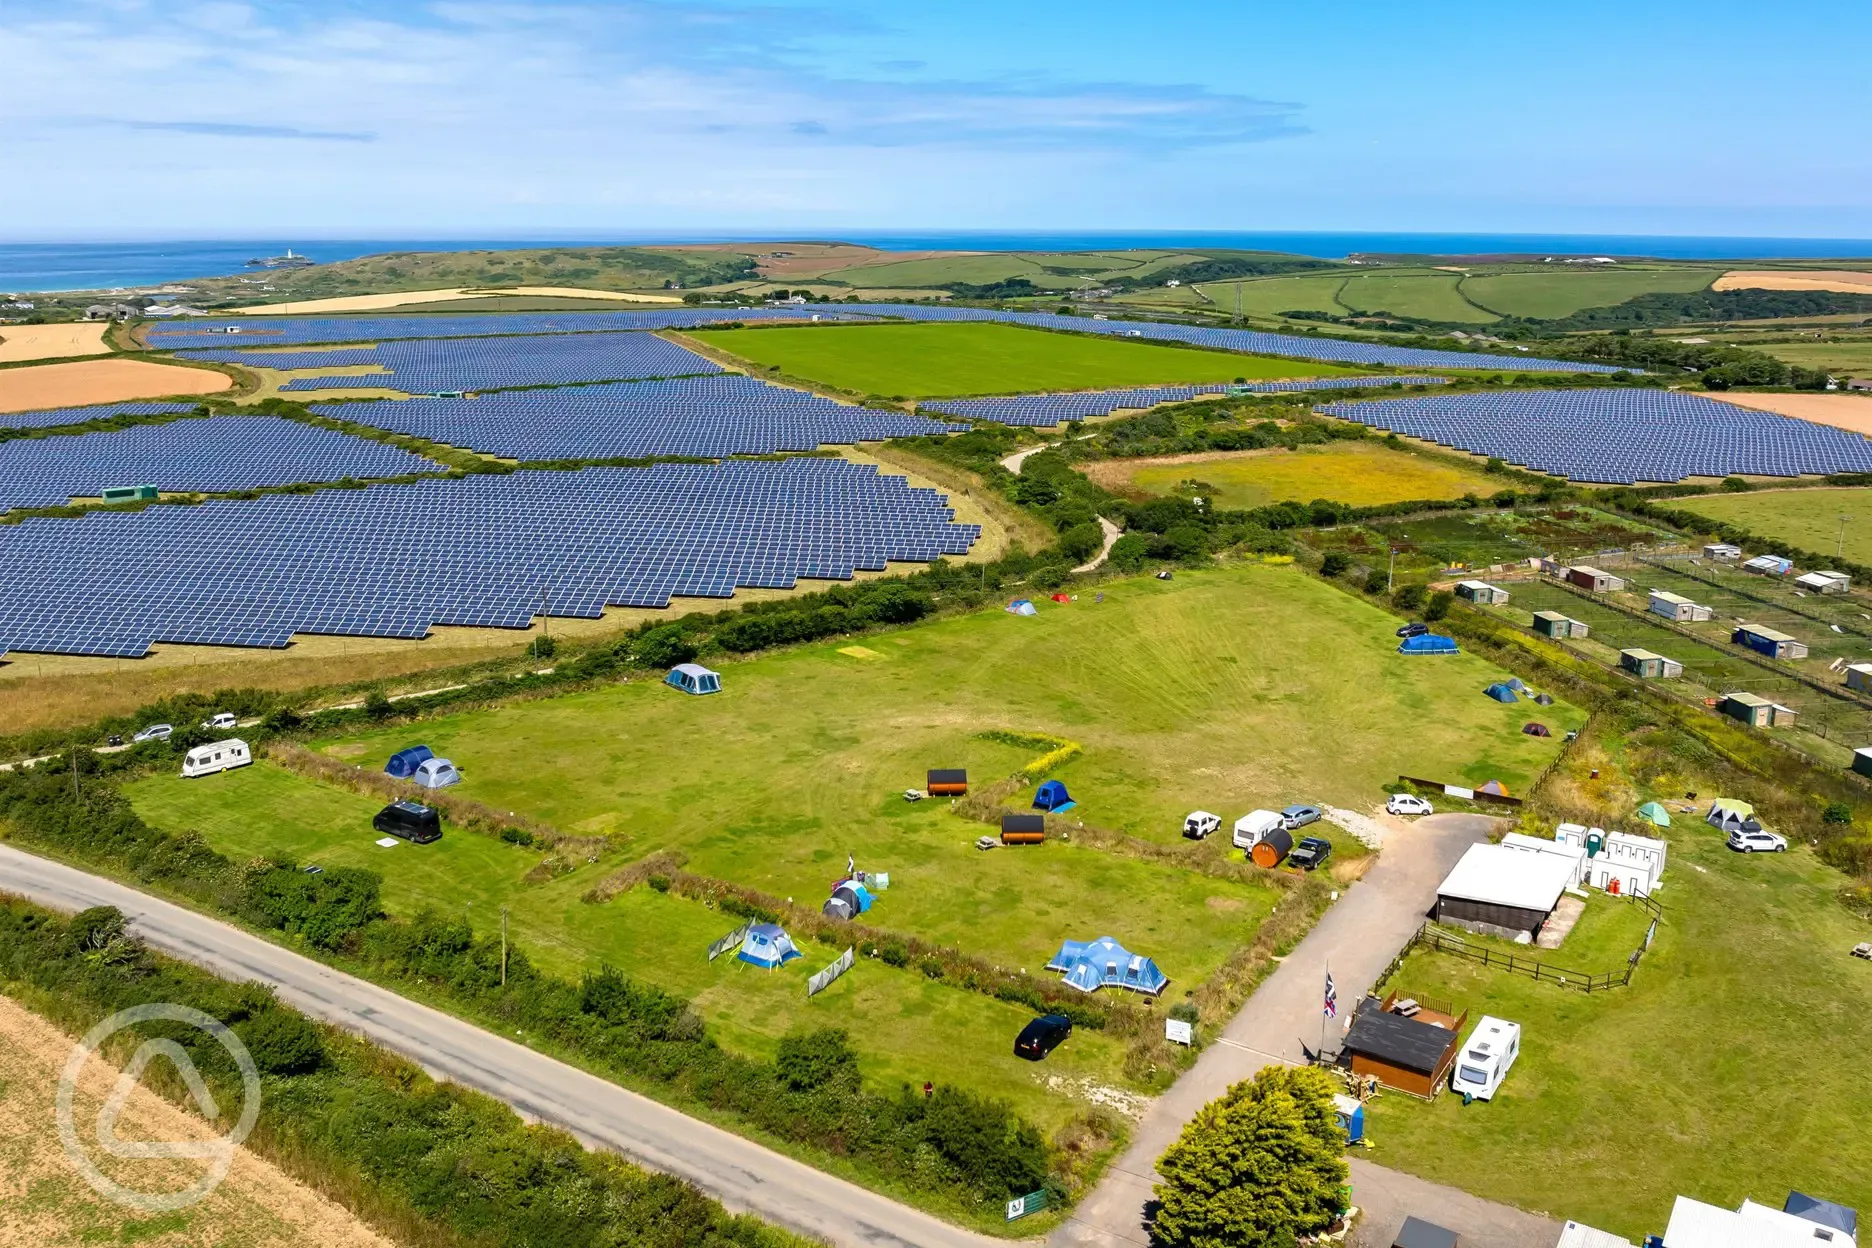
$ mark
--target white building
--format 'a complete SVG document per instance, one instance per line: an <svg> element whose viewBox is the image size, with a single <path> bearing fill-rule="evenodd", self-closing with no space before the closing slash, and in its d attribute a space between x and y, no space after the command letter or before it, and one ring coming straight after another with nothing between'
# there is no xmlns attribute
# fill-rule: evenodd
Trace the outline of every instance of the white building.
<svg viewBox="0 0 1872 1248"><path fill-rule="evenodd" d="M1563 822L1556 828L1554 840L1557 844L1576 847L1586 856L1582 873L1584 883L1602 890L1623 895L1649 896L1658 886L1666 866L1668 846L1663 840L1627 833Z"/></svg>
<svg viewBox="0 0 1872 1248"><path fill-rule="evenodd" d="M1699 604L1686 597L1653 588L1649 593L1649 612L1677 622L1698 622L1713 620L1713 608Z"/></svg>
<svg viewBox="0 0 1872 1248"><path fill-rule="evenodd" d="M1828 570L1819 570L1805 573L1795 578L1795 584L1809 591L1822 594L1844 594L1850 589L1850 577L1845 574Z"/></svg>
<svg viewBox="0 0 1872 1248"><path fill-rule="evenodd" d="M1478 580L1466 580L1459 583L1455 588L1457 595L1470 601L1485 605L1490 605L1506 603L1509 598L1508 592L1494 585Z"/></svg>
<svg viewBox="0 0 1872 1248"><path fill-rule="evenodd" d="M1734 1212L1678 1195L1663 1241L1668 1248L1857 1248L1853 1233L1829 1221L1778 1210L1747 1200ZM1830 1216L1823 1210L1814 1210L1821 1217ZM1828 1208L1850 1214L1836 1205Z"/></svg>
<svg viewBox="0 0 1872 1248"><path fill-rule="evenodd" d="M1872 663L1851 664L1845 668L1845 680L1848 688L1862 693L1872 693Z"/></svg>
<svg viewBox="0 0 1872 1248"><path fill-rule="evenodd" d="M1572 866L1570 877L1567 882L1567 887L1579 887L1585 878L1588 856L1584 843L1573 844L1555 840L1544 840L1540 838L1512 832L1504 836L1500 843L1503 847L1520 851L1547 854L1565 858Z"/></svg>
<svg viewBox="0 0 1872 1248"><path fill-rule="evenodd" d="M1741 548L1732 544L1723 543L1706 544L1702 549L1704 557L1713 561L1726 562L1738 562L1743 552Z"/></svg>

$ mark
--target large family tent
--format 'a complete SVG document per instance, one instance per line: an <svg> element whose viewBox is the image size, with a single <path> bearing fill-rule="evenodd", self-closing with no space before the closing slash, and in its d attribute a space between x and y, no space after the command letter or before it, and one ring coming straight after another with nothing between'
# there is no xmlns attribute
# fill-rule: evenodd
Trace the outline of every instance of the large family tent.
<svg viewBox="0 0 1872 1248"><path fill-rule="evenodd" d="M1515 691L1506 684L1498 682L1487 687L1484 691L1485 695L1500 703L1516 703L1519 699Z"/></svg>
<svg viewBox="0 0 1872 1248"><path fill-rule="evenodd" d="M1034 616L1038 614L1034 605L1030 600L1018 599L1009 603L1005 610L1010 613L1023 616Z"/></svg>
<svg viewBox="0 0 1872 1248"><path fill-rule="evenodd" d="M855 879L845 879L834 886L831 896L822 908L822 913L828 917L847 920L869 910L874 903L874 899L866 884Z"/></svg>
<svg viewBox="0 0 1872 1248"><path fill-rule="evenodd" d="M1089 942L1065 941L1060 950L1047 965L1048 970L1064 973L1064 983L1088 994L1106 986L1124 988L1154 996L1160 994L1169 981L1151 958L1130 953L1108 935Z"/></svg>
<svg viewBox="0 0 1872 1248"><path fill-rule="evenodd" d="M1400 654L1429 655L1455 654L1460 652L1456 643L1452 638L1433 634L1423 634L1404 639L1397 649Z"/></svg>
<svg viewBox="0 0 1872 1248"><path fill-rule="evenodd" d="M409 778L417 785L431 789L445 787L461 782L461 774L454 764L446 758L430 757L419 763Z"/></svg>
<svg viewBox="0 0 1872 1248"><path fill-rule="evenodd" d="M1636 812L1637 817L1660 827L1671 827L1670 815L1660 803L1653 801L1641 805Z"/></svg>
<svg viewBox="0 0 1872 1248"><path fill-rule="evenodd" d="M1057 780L1047 780L1039 786L1033 801L1033 808L1049 812L1058 813L1070 809L1076 805L1063 783Z"/></svg>
<svg viewBox="0 0 1872 1248"><path fill-rule="evenodd" d="M721 688L720 674L694 663L684 663L676 666L666 676L665 683L690 694L699 696L719 692Z"/></svg>
<svg viewBox="0 0 1872 1248"><path fill-rule="evenodd" d="M1737 830L1752 831L1760 830L1762 826L1755 816L1754 808L1749 803L1734 799L1718 798L1713 802L1705 821L1725 833Z"/></svg>
<svg viewBox="0 0 1872 1248"><path fill-rule="evenodd" d="M792 960L803 956L789 936L779 925L771 923L757 923L750 926L736 956L739 961L766 969L775 969Z"/></svg>
<svg viewBox="0 0 1872 1248"><path fill-rule="evenodd" d="M406 779L411 777L421 763L434 757L433 751L426 745L415 745L404 749L392 755L385 766L384 773L394 778Z"/></svg>

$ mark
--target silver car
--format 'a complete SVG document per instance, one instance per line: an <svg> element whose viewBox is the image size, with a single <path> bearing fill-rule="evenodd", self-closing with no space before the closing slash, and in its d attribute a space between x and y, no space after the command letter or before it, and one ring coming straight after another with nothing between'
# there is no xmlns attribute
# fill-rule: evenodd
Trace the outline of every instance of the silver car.
<svg viewBox="0 0 1872 1248"><path fill-rule="evenodd" d="M159 723L148 726L134 735L132 743L140 743L153 740L163 740L168 738L172 735L174 730L172 725L167 723Z"/></svg>

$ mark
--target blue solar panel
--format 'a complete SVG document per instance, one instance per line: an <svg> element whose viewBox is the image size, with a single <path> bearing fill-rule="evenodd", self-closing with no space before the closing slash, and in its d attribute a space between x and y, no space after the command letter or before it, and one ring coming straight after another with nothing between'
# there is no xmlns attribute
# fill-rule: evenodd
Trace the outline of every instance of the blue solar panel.
<svg viewBox="0 0 1872 1248"><path fill-rule="evenodd" d="M965 431L968 426L938 422L903 412L844 405L811 393L777 386L735 373L709 377L507 392L462 399L425 398L316 406L319 413L437 442L522 461L640 458L667 456L713 457L813 450L820 446Z"/></svg>
<svg viewBox="0 0 1872 1248"><path fill-rule="evenodd" d="M1317 411L1575 480L1596 483L1676 482L1691 476L1725 477L1731 475L1791 476L1872 471L1872 440L1851 432L1677 391L1606 389L1450 394L1325 405Z"/></svg>
<svg viewBox="0 0 1872 1248"><path fill-rule="evenodd" d="M64 505L74 497L96 497L106 488L151 484L166 492L227 492L290 484L393 477L444 470L444 466L392 446L276 417L223 415L188 419L117 430L0 442L0 510Z"/></svg>
<svg viewBox="0 0 1872 1248"><path fill-rule="evenodd" d="M944 496L841 458L792 459L485 475L141 511L93 512L77 519L32 519L0 530L0 650L135 657L157 642L280 647L296 632L421 638L435 625L525 627L536 613L596 618L606 606L665 607L672 595L728 597L739 587L792 588L800 578L848 579L856 572L968 553L980 527L956 523Z"/></svg>
<svg viewBox="0 0 1872 1248"><path fill-rule="evenodd" d="M48 428L79 424L121 415L155 415L193 411L196 404L175 402L125 402L0 414L0 428Z"/></svg>
<svg viewBox="0 0 1872 1248"><path fill-rule="evenodd" d="M1057 425L1070 420L1107 416L1114 411L1139 409L1237 390L1260 394L1304 392L1348 388L1447 384L1448 378L1428 376L1403 376L1387 374L1378 376L1259 382L1243 385L1203 384L981 398L924 400L918 404L919 410L1015 425L1043 427Z"/></svg>
<svg viewBox="0 0 1872 1248"><path fill-rule="evenodd" d="M415 313L357 317L246 317L212 323L156 326L146 331L153 350L171 350L202 347L252 347L474 336L552 334L689 328L732 321L873 320L868 313L825 305L810 307L717 308L713 309L668 308L609 312L521 313Z"/></svg>

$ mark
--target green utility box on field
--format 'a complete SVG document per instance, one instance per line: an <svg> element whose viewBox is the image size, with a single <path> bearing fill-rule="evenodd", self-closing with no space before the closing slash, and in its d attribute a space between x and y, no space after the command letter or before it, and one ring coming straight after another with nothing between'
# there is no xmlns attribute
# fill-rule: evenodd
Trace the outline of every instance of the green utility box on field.
<svg viewBox="0 0 1872 1248"><path fill-rule="evenodd" d="M125 486L106 488L101 491L101 499L107 503L114 503L136 501L150 501L158 498L159 492L156 485L146 485Z"/></svg>

